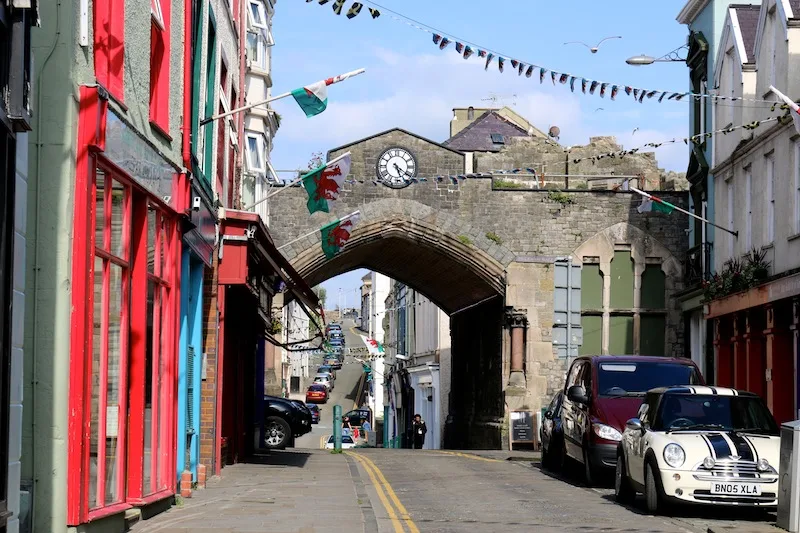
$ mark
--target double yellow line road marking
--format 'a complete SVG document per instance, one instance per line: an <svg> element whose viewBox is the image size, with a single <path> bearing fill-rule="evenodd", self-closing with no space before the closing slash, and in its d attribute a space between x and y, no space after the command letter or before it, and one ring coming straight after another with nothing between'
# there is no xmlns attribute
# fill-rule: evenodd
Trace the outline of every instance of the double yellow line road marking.
<svg viewBox="0 0 800 533"><path fill-rule="evenodd" d="M346 452L348 456L352 457L362 466L369 476L381 502L386 510L390 520L393 525L395 533L406 533L403 524L408 528L410 533L420 533L418 528L409 515L406 509L381 471L372 460L363 455L353 452Z"/></svg>

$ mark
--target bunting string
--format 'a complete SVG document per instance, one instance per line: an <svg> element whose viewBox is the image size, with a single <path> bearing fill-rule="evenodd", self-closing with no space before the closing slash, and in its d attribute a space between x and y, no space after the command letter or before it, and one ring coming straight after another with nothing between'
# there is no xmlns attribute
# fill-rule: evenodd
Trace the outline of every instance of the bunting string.
<svg viewBox="0 0 800 533"><path fill-rule="evenodd" d="M583 94L598 95L602 98L608 97L615 101L620 92L640 103L654 100L658 102L709 99L717 101L742 102L752 102L762 104L775 104L775 100L690 92L642 88L627 84L602 81L545 67L537 63L519 60L515 55L502 53L490 48L441 30L370 0L363 0L352 4L346 16L351 19L359 14L363 5L369 5L368 10L373 19L379 18L381 11L388 13L391 19L428 34L432 36L433 42L441 50L445 50L453 42L455 51L466 60L475 57L484 62L484 67L487 71L492 64L496 64L499 72L503 73L506 69L506 61L510 63L511 71L530 79L537 71L540 84L548 77L554 85L568 85L571 92L578 90ZM335 14L340 15L346 0L334 0L333 9ZM327 4L330 0L316 0L321 5ZM305 0L309 3L316 1Z"/></svg>

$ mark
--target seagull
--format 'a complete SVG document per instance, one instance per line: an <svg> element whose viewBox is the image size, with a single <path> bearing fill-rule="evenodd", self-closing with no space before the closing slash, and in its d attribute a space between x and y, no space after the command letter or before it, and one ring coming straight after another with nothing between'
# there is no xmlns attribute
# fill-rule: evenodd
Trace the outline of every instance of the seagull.
<svg viewBox="0 0 800 533"><path fill-rule="evenodd" d="M581 44L587 47L593 54L598 52L599 47L604 41L612 39L621 39L621 36L611 36L605 38L598 42L596 46L593 47L583 42L579 41L573 41L564 43L564 45L571 44Z"/></svg>
<svg viewBox="0 0 800 533"><path fill-rule="evenodd" d="M636 132L636 130L637 132L639 128L637 127L633 130L632 135L633 136Z"/></svg>
<svg viewBox="0 0 800 533"><path fill-rule="evenodd" d="M600 111L604 111L604 108L600 107L601 108L597 108L595 111L595 112Z"/></svg>

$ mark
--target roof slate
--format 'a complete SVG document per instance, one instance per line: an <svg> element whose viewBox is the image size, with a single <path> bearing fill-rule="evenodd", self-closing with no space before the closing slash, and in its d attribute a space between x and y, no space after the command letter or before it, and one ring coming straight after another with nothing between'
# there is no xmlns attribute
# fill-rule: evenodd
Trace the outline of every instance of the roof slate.
<svg viewBox="0 0 800 533"><path fill-rule="evenodd" d="M492 142L491 134L502 134L505 138L514 137L529 137L528 132L507 120L494 111L487 111L472 123L454 136L442 143L446 147L464 152L480 151L491 152L501 151L505 144L498 145Z"/></svg>
<svg viewBox="0 0 800 533"><path fill-rule="evenodd" d="M747 54L748 63L755 63L755 44L759 18L760 6L756 5L732 5L731 8L735 9L739 23L746 54ZM792 0L799 3L800 0Z"/></svg>

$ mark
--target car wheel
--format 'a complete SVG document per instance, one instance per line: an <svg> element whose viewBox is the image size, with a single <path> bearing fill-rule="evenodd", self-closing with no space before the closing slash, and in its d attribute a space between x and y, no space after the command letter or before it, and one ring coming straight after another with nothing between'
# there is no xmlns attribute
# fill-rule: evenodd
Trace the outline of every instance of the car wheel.
<svg viewBox="0 0 800 533"><path fill-rule="evenodd" d="M662 514L665 510L665 499L660 481L660 473L657 468L653 465L652 461L648 461L645 468L645 493L647 508L652 514Z"/></svg>
<svg viewBox="0 0 800 533"><path fill-rule="evenodd" d="M292 438L291 429L289 425L283 418L276 416L268 416L265 421L264 433L265 433L264 442L266 449L283 449L291 442Z"/></svg>
<svg viewBox="0 0 800 533"><path fill-rule="evenodd" d="M542 446L541 453L541 467L549 470L551 466L551 458L546 446Z"/></svg>
<svg viewBox="0 0 800 533"><path fill-rule="evenodd" d="M618 454L615 475L615 498L618 503L629 505L635 500L636 493L632 487L629 480L623 454Z"/></svg>

